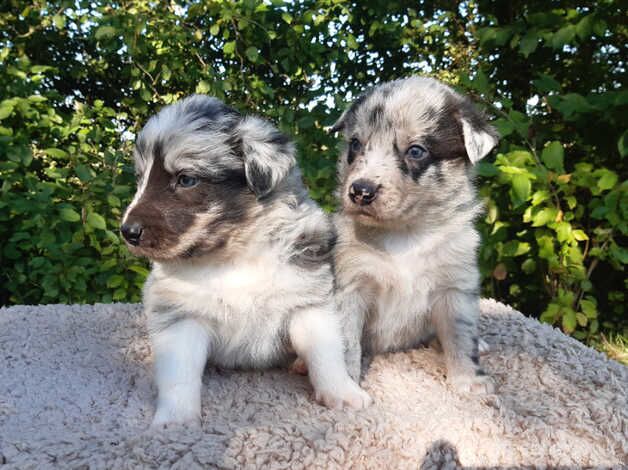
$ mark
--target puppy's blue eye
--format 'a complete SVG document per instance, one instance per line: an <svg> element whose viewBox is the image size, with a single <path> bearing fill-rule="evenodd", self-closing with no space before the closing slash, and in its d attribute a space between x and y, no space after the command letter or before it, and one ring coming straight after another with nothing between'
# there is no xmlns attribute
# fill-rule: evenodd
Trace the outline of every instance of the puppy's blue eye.
<svg viewBox="0 0 628 470"><path fill-rule="evenodd" d="M354 153L356 153L360 151L362 147L362 145L360 141L356 138L353 138L350 143L350 150Z"/></svg>
<svg viewBox="0 0 628 470"><path fill-rule="evenodd" d="M420 159L427 155L427 150L421 146L417 145L412 145L414 146L409 147L406 153L409 158L416 159Z"/></svg>
<svg viewBox="0 0 628 470"><path fill-rule="evenodd" d="M177 185L182 187L185 188L189 188L194 186L198 184L198 178L191 176L183 174L178 177L177 181Z"/></svg>

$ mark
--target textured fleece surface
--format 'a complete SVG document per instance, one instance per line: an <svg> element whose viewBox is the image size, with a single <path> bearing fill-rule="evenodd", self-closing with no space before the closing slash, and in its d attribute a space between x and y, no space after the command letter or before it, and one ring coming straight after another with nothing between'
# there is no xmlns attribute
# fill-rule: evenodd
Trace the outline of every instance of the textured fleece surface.
<svg viewBox="0 0 628 470"><path fill-rule="evenodd" d="M155 393L151 377L151 355L140 306L124 304L85 306L22 306L0 309L0 464L0 468L263 468L381 468L588 467L620 468L628 462L628 369L549 327L492 300L482 300L481 334L492 350L481 359L486 370L496 380L496 394L482 398L457 394L445 384L442 356L430 348L374 357L362 383L375 400L370 408L361 412L328 410L312 402L308 379L282 370L242 372L208 368L204 377L202 430L175 428L157 434L145 431L153 414Z"/></svg>

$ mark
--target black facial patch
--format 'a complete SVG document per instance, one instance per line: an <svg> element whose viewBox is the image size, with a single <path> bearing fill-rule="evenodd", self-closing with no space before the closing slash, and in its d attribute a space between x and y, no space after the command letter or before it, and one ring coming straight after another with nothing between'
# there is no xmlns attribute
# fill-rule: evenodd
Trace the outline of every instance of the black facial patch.
<svg viewBox="0 0 628 470"><path fill-rule="evenodd" d="M349 143L348 147L347 162L350 166L352 164L355 159L359 154L363 153L363 148L361 144L358 139L354 137ZM358 142L358 149L354 148L354 142Z"/></svg>
<svg viewBox="0 0 628 470"><path fill-rule="evenodd" d="M384 114L384 107L379 104L373 107L370 111L368 119L369 126L374 129L378 128L383 124Z"/></svg>
<svg viewBox="0 0 628 470"><path fill-rule="evenodd" d="M472 106L472 104L461 99L450 93L446 98L442 108L428 107L420 117L434 124L430 132L423 137L422 143L430 154L426 157L417 160L406 157L403 149L398 149L395 143L395 150L401 171L405 174L410 175L416 182L430 166L434 166L437 180L442 184L446 178L442 170L442 160L458 160L463 164L470 163L466 150L460 117L462 113L461 106Z"/></svg>
<svg viewBox="0 0 628 470"><path fill-rule="evenodd" d="M395 141L393 144L393 150L396 156L399 167L403 174L408 175L416 182L420 177L435 161L435 160L429 152L425 157L418 159L413 159L407 156L405 149L400 149Z"/></svg>
<svg viewBox="0 0 628 470"><path fill-rule="evenodd" d="M214 127L225 121L231 121L235 118L240 117L240 113L233 108L229 107L219 100L214 98L199 95L192 98L188 103L184 109L184 116L188 122L201 121L204 125L200 128L208 126Z"/></svg>
<svg viewBox="0 0 628 470"><path fill-rule="evenodd" d="M272 187L272 175L271 171L262 167L254 160L250 160L247 164L247 173L249 185L256 194L266 194Z"/></svg>
<svg viewBox="0 0 628 470"><path fill-rule="evenodd" d="M436 113L435 125L431 133L425 136L425 146L429 151L433 158L440 160L445 159L457 159L455 158L468 159L465 147L459 109L460 100L457 99L452 95L446 97L444 106L440 111Z"/></svg>
<svg viewBox="0 0 628 470"><path fill-rule="evenodd" d="M348 164L351 165L355 159L356 156L354 152L353 152L350 147L348 150L347 161Z"/></svg>

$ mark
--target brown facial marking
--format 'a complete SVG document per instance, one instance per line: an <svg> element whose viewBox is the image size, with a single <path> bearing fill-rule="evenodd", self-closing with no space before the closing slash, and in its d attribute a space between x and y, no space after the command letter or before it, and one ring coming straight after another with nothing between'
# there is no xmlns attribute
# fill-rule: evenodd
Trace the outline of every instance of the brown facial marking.
<svg viewBox="0 0 628 470"><path fill-rule="evenodd" d="M246 215L248 207L255 203L255 197L247 187L243 169L226 171L215 177L199 177L197 185L190 188L184 188L177 185L177 176L166 172L160 144L155 144L152 157L154 160L148 176L145 192L126 218L126 224L138 223L143 227L139 246L128 246L133 253L156 260L162 260L180 256L205 253L224 245L229 233ZM199 226L197 221L201 217L207 217L207 222Z"/></svg>

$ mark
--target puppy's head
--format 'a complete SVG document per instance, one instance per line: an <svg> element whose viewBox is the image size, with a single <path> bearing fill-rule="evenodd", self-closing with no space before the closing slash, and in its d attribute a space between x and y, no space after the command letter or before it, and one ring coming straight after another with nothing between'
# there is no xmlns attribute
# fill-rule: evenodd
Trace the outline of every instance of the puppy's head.
<svg viewBox="0 0 628 470"><path fill-rule="evenodd" d="M429 217L433 221L436 214L450 214L456 206L463 210L466 205L473 205L474 194L469 183L469 167L489 153L497 142L496 132L468 100L437 80L423 77L413 77L379 85L356 100L340 118L332 130L343 131L347 145L338 162L339 194L344 212L354 217L361 224L379 226L420 223Z"/></svg>
<svg viewBox="0 0 628 470"><path fill-rule="evenodd" d="M271 124L257 117L245 117L216 99L198 94L166 107L150 119L138 136L134 155L138 186L135 196L124 215L121 232L132 253L161 261L204 254L226 245L235 228L249 224L266 200L270 198L295 165L293 144Z"/></svg>

